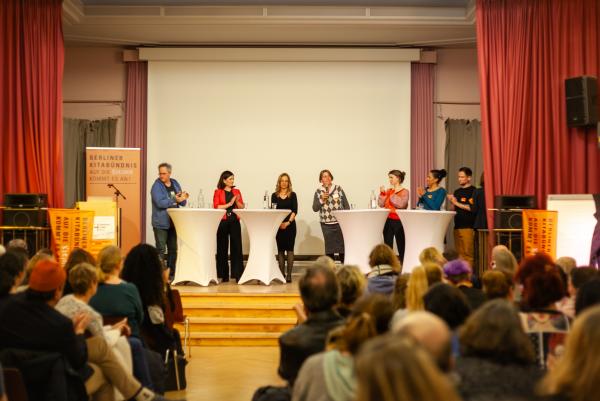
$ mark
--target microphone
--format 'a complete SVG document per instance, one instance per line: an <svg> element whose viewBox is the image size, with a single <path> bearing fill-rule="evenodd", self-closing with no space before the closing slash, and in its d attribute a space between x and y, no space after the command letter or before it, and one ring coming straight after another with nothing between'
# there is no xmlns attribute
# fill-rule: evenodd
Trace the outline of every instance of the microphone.
<svg viewBox="0 0 600 401"><path fill-rule="evenodd" d="M107 184L107 187L111 188L114 186L111 184Z"/></svg>

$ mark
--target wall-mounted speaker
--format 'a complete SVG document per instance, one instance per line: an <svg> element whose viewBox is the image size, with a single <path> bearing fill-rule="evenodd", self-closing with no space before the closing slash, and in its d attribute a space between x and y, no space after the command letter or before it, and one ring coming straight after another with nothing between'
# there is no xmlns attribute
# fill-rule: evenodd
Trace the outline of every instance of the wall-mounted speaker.
<svg viewBox="0 0 600 401"><path fill-rule="evenodd" d="M580 127L594 125L598 122L598 83L596 77L586 76L569 78L565 80L565 87L567 118L567 123L569 127Z"/></svg>

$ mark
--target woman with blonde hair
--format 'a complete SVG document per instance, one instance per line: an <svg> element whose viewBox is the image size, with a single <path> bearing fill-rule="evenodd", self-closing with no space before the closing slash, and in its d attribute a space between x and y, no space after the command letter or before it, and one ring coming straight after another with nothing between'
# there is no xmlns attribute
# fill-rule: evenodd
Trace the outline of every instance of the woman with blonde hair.
<svg viewBox="0 0 600 401"><path fill-rule="evenodd" d="M387 244L379 244L374 247L369 256L369 264L372 270L367 274L368 284L368 293L380 293L386 295L391 295L393 291L396 279L401 272L402 268L401 264L394 252Z"/></svg>
<svg viewBox="0 0 600 401"><path fill-rule="evenodd" d="M427 291L429 286L428 285L427 277L423 266L418 266L412 271L407 283L406 296L406 307L408 311L424 310L424 305L423 296Z"/></svg>
<svg viewBox="0 0 600 401"><path fill-rule="evenodd" d="M598 396L598 377L600 377L600 360L597 356L600 352L600 306L596 306L587 310L577 317L567 338L564 355L557 360L553 368L542 381L537 389L541 395L550 396L552 400L577 401L595 400Z"/></svg>
<svg viewBox="0 0 600 401"><path fill-rule="evenodd" d="M434 263L438 265L442 268L445 263L447 262L443 255L434 247L429 247L422 250L419 256L419 260L422 265L424 265L427 263Z"/></svg>
<svg viewBox="0 0 600 401"><path fill-rule="evenodd" d="M361 349L356 359L357 389L356 401L412 401L416 400L439 401L456 401L460 400L449 380L436 366L431 356L414 341L406 337L392 336L381 336L368 341Z"/></svg>
<svg viewBox="0 0 600 401"><path fill-rule="evenodd" d="M339 282L341 295L340 299L340 303L337 308L337 311L342 317L347 318L352 311L352 308L354 304L363 294L366 288L367 281L366 281L365 277L357 266L347 265L342 265L336 272L336 276Z"/></svg>
<svg viewBox="0 0 600 401"><path fill-rule="evenodd" d="M278 253L278 262L280 270L289 284L292 280L292 274L294 259L294 249L296 234L296 224L295 220L298 212L298 205L296 193L292 189L292 184L290 176L286 173L281 173L278 178L275 191L271 196L271 205L278 209L287 209L292 211L282 222L277 233L276 238ZM287 259L287 270L285 263Z"/></svg>

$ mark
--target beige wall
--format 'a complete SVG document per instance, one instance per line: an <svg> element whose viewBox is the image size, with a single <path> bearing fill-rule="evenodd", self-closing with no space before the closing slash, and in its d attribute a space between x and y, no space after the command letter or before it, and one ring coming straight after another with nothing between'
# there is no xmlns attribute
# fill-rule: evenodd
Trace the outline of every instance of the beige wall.
<svg viewBox="0 0 600 401"><path fill-rule="evenodd" d="M63 100L68 101L124 101L126 90L126 67L122 60L122 48L114 47L66 47L65 52L65 63L63 83ZM64 118L102 119L109 117L118 117L116 146L123 146L124 130L124 105L112 104L105 104L65 103L63 111Z"/></svg>
<svg viewBox="0 0 600 401"><path fill-rule="evenodd" d="M437 59L434 100L440 102L480 102L479 85L476 48L470 49L443 49L437 50ZM444 162L446 137L444 123L447 118L460 119L481 119L480 105L460 105L438 104L435 108L435 139L434 162L435 168L443 168Z"/></svg>

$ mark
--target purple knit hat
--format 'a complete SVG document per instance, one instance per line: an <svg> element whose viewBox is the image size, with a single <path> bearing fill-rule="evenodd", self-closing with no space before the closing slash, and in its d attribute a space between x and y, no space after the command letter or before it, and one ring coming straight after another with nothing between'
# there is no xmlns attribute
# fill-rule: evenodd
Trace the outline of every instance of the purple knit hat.
<svg viewBox="0 0 600 401"><path fill-rule="evenodd" d="M443 270L446 276L454 276L464 274L471 274L471 269L468 263L461 259L456 259L446 263L443 268Z"/></svg>

